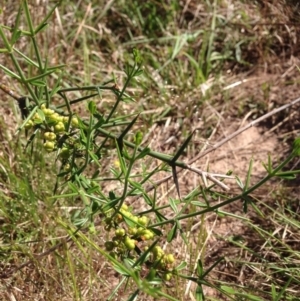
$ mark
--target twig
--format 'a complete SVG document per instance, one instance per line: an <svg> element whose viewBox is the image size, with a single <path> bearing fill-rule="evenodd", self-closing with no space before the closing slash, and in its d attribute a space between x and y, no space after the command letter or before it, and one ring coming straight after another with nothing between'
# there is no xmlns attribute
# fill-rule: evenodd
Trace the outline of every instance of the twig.
<svg viewBox="0 0 300 301"><path fill-rule="evenodd" d="M225 178L235 179L235 177L226 175L216 174L211 173L203 171L197 168L188 165L188 169L200 175L202 178L204 182L206 187L208 186L207 183L206 178L208 178L214 183L219 186L223 189L225 190L229 190L229 187L220 181L216 179L216 177Z"/></svg>

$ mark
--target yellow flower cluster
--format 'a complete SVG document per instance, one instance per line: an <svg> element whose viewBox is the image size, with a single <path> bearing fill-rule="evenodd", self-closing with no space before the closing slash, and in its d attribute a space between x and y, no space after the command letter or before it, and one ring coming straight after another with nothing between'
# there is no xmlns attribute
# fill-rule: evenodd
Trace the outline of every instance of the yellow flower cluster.
<svg viewBox="0 0 300 301"><path fill-rule="evenodd" d="M47 108L45 104L42 104L40 108L25 125L25 129L30 129L36 126L42 126L45 128L44 137L45 141L44 144L44 148L47 152L51 152L56 150L57 142L61 135L66 133L66 129L69 122L72 128L78 128L79 122L77 117L72 117L70 123L70 118L67 116L63 116L59 114L53 110L49 108ZM64 157L67 152L66 150L62 150Z"/></svg>
<svg viewBox="0 0 300 301"><path fill-rule="evenodd" d="M116 228L112 239L105 242L105 249L110 252L110 254L113 258L122 257L126 252L134 250L138 246L139 242L147 241L154 238L155 234L152 230L147 228L150 219L146 216L136 217L125 204L123 204L119 213L114 218L108 217L105 220L106 226L106 230L111 230L112 228ZM160 272L163 279L167 281L171 280L173 266L175 259L173 254L165 254L165 253L160 246L155 246L149 254L149 258L156 270ZM128 225L124 228L119 225L124 222ZM147 250L148 246L145 246L145 250Z"/></svg>

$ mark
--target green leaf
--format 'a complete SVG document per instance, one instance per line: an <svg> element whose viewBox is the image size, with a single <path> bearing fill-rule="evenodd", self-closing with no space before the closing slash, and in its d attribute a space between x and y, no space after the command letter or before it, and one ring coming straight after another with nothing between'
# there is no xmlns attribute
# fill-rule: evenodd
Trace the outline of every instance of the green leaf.
<svg viewBox="0 0 300 301"><path fill-rule="evenodd" d="M276 300L277 293L276 292L276 287L272 282L271 287L272 300Z"/></svg>
<svg viewBox="0 0 300 301"><path fill-rule="evenodd" d="M46 26L49 24L47 23L43 23L39 25L35 30L35 34L39 33L41 31L46 28Z"/></svg>
<svg viewBox="0 0 300 301"><path fill-rule="evenodd" d="M91 114L95 114L97 112L97 108L95 103L94 101L90 101L88 104L88 109Z"/></svg>
<svg viewBox="0 0 300 301"><path fill-rule="evenodd" d="M220 262L224 260L224 259L225 258L221 257L219 258L205 271L202 276L203 279L217 266Z"/></svg>
<svg viewBox="0 0 300 301"><path fill-rule="evenodd" d="M78 188L74 183L70 182L68 182L68 185L72 192L73 190L74 194L75 192L77 196L78 194Z"/></svg>
<svg viewBox="0 0 300 301"><path fill-rule="evenodd" d="M151 198L145 193L144 192L143 197L144 199L147 204L152 207L153 206L153 202Z"/></svg>
<svg viewBox="0 0 300 301"><path fill-rule="evenodd" d="M34 32L35 34L42 30L47 24L48 20L52 17L54 10L61 4L62 0L59 1L58 0L48 12L47 14L41 22L37 27Z"/></svg>
<svg viewBox="0 0 300 301"><path fill-rule="evenodd" d="M109 199L112 200L116 200L116 196L114 192L113 191L109 191Z"/></svg>
<svg viewBox="0 0 300 301"><path fill-rule="evenodd" d="M128 272L127 268L120 264L116 265L118 264L113 264L113 267L115 270L116 271L120 274L128 277L129 276L131 275Z"/></svg>
<svg viewBox="0 0 300 301"><path fill-rule="evenodd" d="M145 263L148 259L152 250L157 244L159 240L158 238L157 240L156 240L149 246L145 252L143 252L136 262L133 265L133 267L138 266L140 266Z"/></svg>
<svg viewBox="0 0 300 301"><path fill-rule="evenodd" d="M300 156L300 137L299 137L295 139L293 143L293 154L296 156Z"/></svg>
<svg viewBox="0 0 300 301"><path fill-rule="evenodd" d="M172 228L169 232L167 236L167 242L169 242L169 243L176 237L178 226L177 228L177 223L175 223Z"/></svg>
<svg viewBox="0 0 300 301"><path fill-rule="evenodd" d="M93 159L94 163L100 167L102 166L100 165L98 156L93 152L91 151L89 151L89 154L92 159Z"/></svg>
<svg viewBox="0 0 300 301"><path fill-rule="evenodd" d="M138 225L137 222L132 219L132 218L125 215L123 215L123 218L126 224L130 227L134 227Z"/></svg>
<svg viewBox="0 0 300 301"><path fill-rule="evenodd" d="M235 294L237 295L243 299L247 298L246 299L246 300L253 301L260 301L262 300L261 297L256 296L251 294Z"/></svg>
<svg viewBox="0 0 300 301"><path fill-rule="evenodd" d="M236 181L238 185L241 189L242 191L244 189L244 185L241 179L237 176L236 177Z"/></svg>
<svg viewBox="0 0 300 301"><path fill-rule="evenodd" d="M45 87L46 85L47 84L43 81L35 80L36 81L31 81L30 83L35 86L40 87Z"/></svg>
<svg viewBox="0 0 300 301"><path fill-rule="evenodd" d="M296 179L296 175L292 173L289 175L276 175L278 176L282 179L287 180L291 180Z"/></svg>
<svg viewBox="0 0 300 301"><path fill-rule="evenodd" d="M20 37L22 33L20 30L16 30L14 35L12 36L11 40L11 44L14 45Z"/></svg>
<svg viewBox="0 0 300 301"><path fill-rule="evenodd" d="M18 11L16 18L14 22L14 26L12 32L11 41L11 45L14 45L16 42L20 37L22 33L20 29L20 22L22 11L22 5L20 5Z"/></svg>
<svg viewBox="0 0 300 301"><path fill-rule="evenodd" d="M115 208L115 206L120 202L118 201L120 200L117 199L113 200L107 203L103 206L103 212L105 212L113 208Z"/></svg>
<svg viewBox="0 0 300 301"><path fill-rule="evenodd" d="M282 298L286 291L294 277L291 276L288 280L289 281L285 281L285 285L284 285L279 293L276 293L276 290L274 286L274 292L276 296L276 297L273 298L274 301L278 301L282 300ZM273 283L272 285L272 295L273 293Z"/></svg>
<svg viewBox="0 0 300 301"><path fill-rule="evenodd" d="M101 127L104 123L105 121L102 115L96 113L95 112L94 117L98 119L98 120L94 126L93 127L93 131L94 129L96 130L100 128L101 128Z"/></svg>
<svg viewBox="0 0 300 301"><path fill-rule="evenodd" d="M147 280L150 281L154 280L156 276L156 269L152 268L151 267L146 277Z"/></svg>
<svg viewBox="0 0 300 301"><path fill-rule="evenodd" d="M178 212L178 208L177 206L179 202L178 200L171 198L170 197L169 202L171 207L173 211L177 214Z"/></svg>
<svg viewBox="0 0 300 301"><path fill-rule="evenodd" d="M124 130L119 136L117 139L117 142L121 152L122 154L123 146L123 140L126 135L132 127L136 121L139 116L139 113L128 125Z"/></svg>
<svg viewBox="0 0 300 301"><path fill-rule="evenodd" d="M141 183L134 181L131 180L130 183L131 186L134 187L137 191L138 189L138 193L139 193L144 191Z"/></svg>
<svg viewBox="0 0 300 301"><path fill-rule="evenodd" d="M185 268L187 265L188 264L184 261L183 261L174 269L177 271L179 271L185 269Z"/></svg>
<svg viewBox="0 0 300 301"><path fill-rule="evenodd" d="M14 51L19 55L29 64L37 68L39 68L39 67L38 63L37 63L30 58L25 55L25 54L18 50L19 49L14 48ZM48 70L49 72L49 69Z"/></svg>
<svg viewBox="0 0 300 301"><path fill-rule="evenodd" d="M45 116L43 111L41 109L37 108L36 112L37 112L41 120L44 121L45 120Z"/></svg>
<svg viewBox="0 0 300 301"><path fill-rule="evenodd" d="M141 69L137 70L134 74L134 77L140 76L144 71L143 69Z"/></svg>
<svg viewBox="0 0 300 301"><path fill-rule="evenodd" d="M142 132L138 131L135 135L135 140L134 138L135 141L135 143L138 147L141 143L143 138L143 136Z"/></svg>
<svg viewBox="0 0 300 301"><path fill-rule="evenodd" d="M139 300L137 298L140 291L138 288L135 292L133 292L131 296L128 296L130 297L126 300L130 301L134 301Z"/></svg>
<svg viewBox="0 0 300 301"><path fill-rule="evenodd" d="M0 36L2 39L2 41L7 50L10 52L12 51L12 48L8 40L6 35L4 33L2 29L2 26L0 26Z"/></svg>
<svg viewBox="0 0 300 301"><path fill-rule="evenodd" d="M141 159L143 158L151 152L150 148L147 147L143 149L135 158L135 160Z"/></svg>
<svg viewBox="0 0 300 301"><path fill-rule="evenodd" d="M223 285L221 287L222 290L229 294L236 294L236 290L231 287Z"/></svg>
<svg viewBox="0 0 300 301"><path fill-rule="evenodd" d="M243 187L243 192L247 191L250 184L251 175L253 163L253 159L252 157L249 164L248 173L247 171L247 176L244 188Z"/></svg>
<svg viewBox="0 0 300 301"><path fill-rule="evenodd" d="M134 48L133 50L133 54L134 60L136 64L141 64L142 62L142 58L139 51L137 50L139 49Z"/></svg>
<svg viewBox="0 0 300 301"><path fill-rule="evenodd" d="M158 236L162 236L163 235L162 231L156 228L151 228L151 231L154 232L155 235Z"/></svg>
<svg viewBox="0 0 300 301"><path fill-rule="evenodd" d="M198 260L197 265L197 275L200 277L198 278L202 278L204 272L202 262L201 260Z"/></svg>
<svg viewBox="0 0 300 301"><path fill-rule="evenodd" d="M2 71L3 71L8 75L13 78L17 79L17 80L21 81L21 80L20 76L15 73L4 66L0 64L0 69L2 69Z"/></svg>
<svg viewBox="0 0 300 301"><path fill-rule="evenodd" d="M201 285L198 285L196 289L196 300L199 301L204 301L205 299L204 293Z"/></svg>
<svg viewBox="0 0 300 301"><path fill-rule="evenodd" d="M241 198L243 202L243 212L246 213L248 212L248 204L251 204L252 202L252 198L247 195L242 196Z"/></svg>

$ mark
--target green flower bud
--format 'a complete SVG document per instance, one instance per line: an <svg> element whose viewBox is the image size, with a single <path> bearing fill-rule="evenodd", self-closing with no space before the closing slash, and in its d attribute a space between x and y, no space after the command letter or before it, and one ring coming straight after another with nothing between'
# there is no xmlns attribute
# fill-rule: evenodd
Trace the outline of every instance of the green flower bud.
<svg viewBox="0 0 300 301"><path fill-rule="evenodd" d="M141 227L137 228L137 235L140 236L144 234L146 229L145 229Z"/></svg>
<svg viewBox="0 0 300 301"><path fill-rule="evenodd" d="M99 187L99 184L95 181L91 181L91 187Z"/></svg>
<svg viewBox="0 0 300 301"><path fill-rule="evenodd" d="M54 127L54 131L58 133L64 132L65 131L65 127L63 122L59 121Z"/></svg>
<svg viewBox="0 0 300 301"><path fill-rule="evenodd" d="M63 121L63 117L58 114L59 113L54 112L53 114L46 116L49 118L47 119L49 123L54 124L58 124L60 121L63 125L62 119Z"/></svg>
<svg viewBox="0 0 300 301"><path fill-rule="evenodd" d="M49 116L54 114L55 113L54 110L46 108L45 106L43 110L42 108L42 110L45 116Z"/></svg>
<svg viewBox="0 0 300 301"><path fill-rule="evenodd" d="M48 141L44 143L44 148L45 148L47 152L51 152L53 151L55 147L55 143L50 141Z"/></svg>
<svg viewBox="0 0 300 301"><path fill-rule="evenodd" d="M118 247L120 244L120 237L114 236L112 240L113 242L115 247Z"/></svg>
<svg viewBox="0 0 300 301"><path fill-rule="evenodd" d="M32 128L34 124L32 120L30 120L25 124L24 128L27 129L27 130Z"/></svg>
<svg viewBox="0 0 300 301"><path fill-rule="evenodd" d="M135 247L135 240L131 239L127 236L126 236L124 240L124 244L127 249L129 250L133 250Z"/></svg>
<svg viewBox="0 0 300 301"><path fill-rule="evenodd" d="M49 141L55 141L56 139L56 134L52 132L45 132L44 134L44 138Z"/></svg>
<svg viewBox="0 0 300 301"><path fill-rule="evenodd" d="M66 159L68 159L69 158L71 153L70 154L70 149L65 147L63 147L60 152L59 154L61 158Z"/></svg>
<svg viewBox="0 0 300 301"><path fill-rule="evenodd" d="M66 165L65 163L63 170L66 172L70 171L71 167L71 166L68 162Z"/></svg>
<svg viewBox="0 0 300 301"><path fill-rule="evenodd" d="M122 204L121 209L121 210L128 211L128 206L126 204Z"/></svg>
<svg viewBox="0 0 300 301"><path fill-rule="evenodd" d="M128 211L121 208L120 211L125 217L133 218L131 217L133 217L132 213Z"/></svg>
<svg viewBox="0 0 300 301"><path fill-rule="evenodd" d="M132 236L137 234L138 229L135 227L130 227L128 230L128 234L132 235Z"/></svg>
<svg viewBox="0 0 300 301"><path fill-rule="evenodd" d="M62 122L65 124L67 124L69 120L69 117L65 116L62 117Z"/></svg>
<svg viewBox="0 0 300 301"><path fill-rule="evenodd" d="M171 264L175 262L175 259L173 254L169 254L164 257L167 264Z"/></svg>
<svg viewBox="0 0 300 301"><path fill-rule="evenodd" d="M160 246L155 246L152 250L153 255L155 260L162 258L164 256L164 252Z"/></svg>
<svg viewBox="0 0 300 301"><path fill-rule="evenodd" d="M79 124L78 118L76 117L72 117L71 121L71 125L75 128L77 128Z"/></svg>
<svg viewBox="0 0 300 301"><path fill-rule="evenodd" d="M170 281L172 277L172 273L166 273L162 275L163 280L168 281Z"/></svg>
<svg viewBox="0 0 300 301"><path fill-rule="evenodd" d="M145 241L145 240L149 240L154 238L154 234L151 230L145 229L142 235L141 234L141 239Z"/></svg>
<svg viewBox="0 0 300 301"><path fill-rule="evenodd" d="M149 222L149 218L147 216L143 216L138 218L138 223L141 225L146 227L147 226Z"/></svg>
<svg viewBox="0 0 300 301"><path fill-rule="evenodd" d="M126 232L125 229L121 228L117 228L119 229L116 229L115 234L117 237L121 237L125 236Z"/></svg>
<svg viewBox="0 0 300 301"><path fill-rule="evenodd" d="M131 220L132 218L133 222L138 223L138 217L133 215L132 214Z"/></svg>
<svg viewBox="0 0 300 301"><path fill-rule="evenodd" d="M41 117L38 113L35 113L32 119L35 124L39 124L43 122L42 118Z"/></svg>

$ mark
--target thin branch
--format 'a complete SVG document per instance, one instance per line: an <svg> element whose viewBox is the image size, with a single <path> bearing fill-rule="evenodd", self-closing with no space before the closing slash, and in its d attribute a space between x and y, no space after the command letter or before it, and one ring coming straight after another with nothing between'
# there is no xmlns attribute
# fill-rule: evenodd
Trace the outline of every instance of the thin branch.
<svg viewBox="0 0 300 301"><path fill-rule="evenodd" d="M215 178L217 177L224 178L235 179L235 177L226 175L216 174L211 173L203 171L197 168L188 165L188 169L200 175L202 178L204 182L206 187L208 186L207 183L206 178L210 179L211 181L225 190L229 190L230 188L226 185L220 181Z"/></svg>

